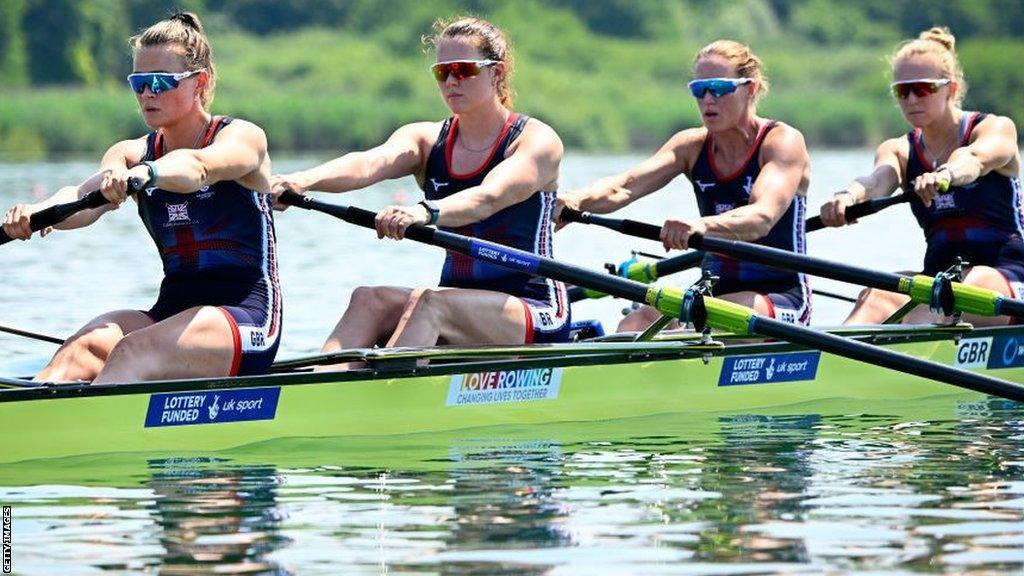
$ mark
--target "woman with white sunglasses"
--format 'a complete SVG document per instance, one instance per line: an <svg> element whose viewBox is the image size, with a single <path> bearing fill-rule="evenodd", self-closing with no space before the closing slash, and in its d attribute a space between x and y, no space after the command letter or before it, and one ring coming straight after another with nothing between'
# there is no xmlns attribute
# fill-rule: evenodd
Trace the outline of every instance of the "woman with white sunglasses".
<svg viewBox="0 0 1024 576"><path fill-rule="evenodd" d="M1024 248L1019 174L1021 167L1015 124L1009 118L961 109L967 86L955 49L955 39L948 29L936 27L920 34L918 38L903 43L891 58L893 94L912 129L907 135L885 141L876 151L874 171L855 180L821 207L821 222L832 227L847 224L845 213L847 206L869 199L889 196L899 188L909 195L913 214L925 234L927 246L923 268L925 275L934 275L955 266L958 257L969 265L962 282L990 289L1012 298L1024 298ZM906 296L878 290L864 290L846 323L880 323L908 301ZM909 323L941 321L941 317L920 306L903 319ZM966 320L977 325L1006 324L1011 318L966 316Z"/></svg>
<svg viewBox="0 0 1024 576"><path fill-rule="evenodd" d="M563 147L556 133L544 123L513 111L510 79L514 64L507 36L493 24L479 18L459 18L449 22L438 21L428 41L436 50L436 62L429 69L452 116L443 121L414 123L401 127L384 143L374 149L350 153L306 171L275 177L274 190L342 192L360 189L388 179L414 176L426 199L417 205L387 207L376 215L377 236L401 240L410 224L432 225L546 256L552 255L552 218ZM445 344L512 344L567 341L569 337L569 304L563 283L481 262L449 251L441 273L440 287L410 288L385 286L359 287L352 294L347 309L322 348L324 352L384 344L392 347Z"/></svg>
<svg viewBox="0 0 1024 576"><path fill-rule="evenodd" d="M156 303L148 310L120 310L100 315L68 339L35 379L43 381L85 380L100 383L266 373L278 349L281 320L281 302L276 268L274 231L269 193L270 162L264 131L250 122L212 115L207 111L213 96L215 72L211 49L197 16L180 12L153 25L132 39L134 73L128 77L144 121L154 130L144 137L115 143L102 158L100 171L77 186L65 187L40 204L15 206L6 212L2 228L12 238L27 239L31 236L30 215L51 205L71 202L98 188L109 203L99 208L79 212L57 226L60 230L87 226L125 201L130 193L163 261L164 276ZM142 190L130 190L130 182L143 182Z"/></svg>
<svg viewBox="0 0 1024 576"><path fill-rule="evenodd" d="M809 182L810 162L802 134L792 126L757 116L757 101L769 90L761 62L746 45L730 40L718 40L702 48L693 59L693 79L688 86L700 109L703 126L677 132L652 157L622 173L599 179L585 188L564 194L559 201L569 208L597 213L610 213L664 187L682 173L692 182L701 217L665 219L660 237L666 249L686 249L691 234L737 239L801 253L805 250L805 196ZM793 323L808 324L811 312L810 289L805 276L711 254L706 256L702 267L720 279L714 288L715 296L753 308L760 314ZM656 310L644 306L625 317L618 327L620 331L642 330L660 317Z"/></svg>

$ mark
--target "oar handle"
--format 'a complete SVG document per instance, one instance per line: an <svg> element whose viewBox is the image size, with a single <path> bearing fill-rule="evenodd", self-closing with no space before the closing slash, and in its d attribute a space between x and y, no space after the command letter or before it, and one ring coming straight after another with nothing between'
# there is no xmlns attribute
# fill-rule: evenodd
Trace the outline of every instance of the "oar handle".
<svg viewBox="0 0 1024 576"><path fill-rule="evenodd" d="M847 221L852 221L878 212L882 210L900 203L909 202L911 194L901 193L896 195L880 198L873 199L851 205L846 208L845 215ZM820 216L815 216L807 219L806 224L806 231L809 232L819 230L825 227L821 220Z"/></svg>
<svg viewBox="0 0 1024 576"><path fill-rule="evenodd" d="M276 200L282 204L319 211L329 214L352 224L371 229L376 229L375 221L376 213L356 207L326 203L305 195L299 194L286 189ZM433 239L436 229L420 224L413 224L406 229L405 236L411 239L427 243L433 243Z"/></svg>
<svg viewBox="0 0 1024 576"><path fill-rule="evenodd" d="M618 231L625 234L660 242L661 227L646 223L628 219L618 219L600 216L587 212L583 212L569 208L562 208L560 219L570 222L577 222L597 225Z"/></svg>
<svg viewBox="0 0 1024 576"><path fill-rule="evenodd" d="M87 209L99 208L109 202L98 189L88 193L77 200L70 202L51 206L32 214L30 218L31 231L36 232L57 224L77 213ZM132 177L129 181L129 194L140 191L145 184L140 178ZM0 228L0 246L14 240Z"/></svg>

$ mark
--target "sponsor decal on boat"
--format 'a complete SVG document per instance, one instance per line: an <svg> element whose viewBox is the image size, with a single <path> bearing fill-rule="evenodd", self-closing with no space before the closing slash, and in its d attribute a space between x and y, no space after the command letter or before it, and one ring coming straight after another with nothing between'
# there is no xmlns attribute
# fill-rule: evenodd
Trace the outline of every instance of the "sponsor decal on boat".
<svg viewBox="0 0 1024 576"><path fill-rule="evenodd" d="M993 344L993 337L985 338L964 338L958 344L954 364L955 367L962 368L982 368L988 366L989 359Z"/></svg>
<svg viewBox="0 0 1024 576"><path fill-rule="evenodd" d="M500 245L485 243L474 240L470 244L470 252L472 257L490 261L501 266L514 268L528 272L536 272L539 265L539 260L530 254L523 254L504 249Z"/></svg>
<svg viewBox="0 0 1024 576"><path fill-rule="evenodd" d="M204 392L187 392L151 394L144 427L176 426L275 419L280 387L252 389L233 389Z"/></svg>
<svg viewBox="0 0 1024 576"><path fill-rule="evenodd" d="M725 357L719 380L719 386L726 386L811 380L815 379L820 356L820 351Z"/></svg>
<svg viewBox="0 0 1024 576"><path fill-rule="evenodd" d="M450 382L446 406L456 406L520 402L557 399L562 372L562 368L538 368L531 369L483 372L454 375Z"/></svg>
<svg viewBox="0 0 1024 576"><path fill-rule="evenodd" d="M1024 340L1018 336L1009 335L990 338L992 342L991 348L988 354L987 368L992 369L1024 367Z"/></svg>

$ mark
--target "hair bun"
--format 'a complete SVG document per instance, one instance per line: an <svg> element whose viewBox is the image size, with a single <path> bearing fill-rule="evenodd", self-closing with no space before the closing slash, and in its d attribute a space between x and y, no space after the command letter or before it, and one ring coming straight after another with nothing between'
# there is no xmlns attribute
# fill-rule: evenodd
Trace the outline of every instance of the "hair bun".
<svg viewBox="0 0 1024 576"><path fill-rule="evenodd" d="M944 27L935 26L919 34L919 39L924 40L928 40L936 42L942 45L951 52L955 52L955 38L948 27Z"/></svg>
<svg viewBox="0 0 1024 576"><path fill-rule="evenodd" d="M186 26L195 30L201 34L203 33L203 27L197 15L191 12L180 11L173 14L168 20L180 22Z"/></svg>

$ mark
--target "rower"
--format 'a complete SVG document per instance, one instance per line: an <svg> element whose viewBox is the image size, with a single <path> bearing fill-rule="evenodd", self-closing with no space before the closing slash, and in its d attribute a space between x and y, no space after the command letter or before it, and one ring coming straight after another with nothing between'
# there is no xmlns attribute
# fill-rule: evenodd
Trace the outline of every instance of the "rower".
<svg viewBox="0 0 1024 576"><path fill-rule="evenodd" d="M802 133L786 124L756 116L757 101L768 91L768 82L760 60L746 45L730 40L719 40L702 48L693 59L693 81L688 84L701 112L703 127L687 129L675 134L652 157L622 173L597 180L586 188L569 192L560 199L560 204L573 209L598 213L613 212L661 188L682 173L693 183L701 217L688 219L669 218L664 223L660 238L666 249L685 249L691 234L738 239L801 253L805 251L805 200L811 166ZM708 253L703 263L704 270L719 279L714 291L722 298L752 308L762 315L797 324L808 324L811 312L810 289L806 276ZM643 330L660 316L653 308L645 307L628 315L619 325L619 331Z"/></svg>
<svg viewBox="0 0 1024 576"><path fill-rule="evenodd" d="M427 198L419 204L387 207L376 215L377 236L401 240L412 223L435 225L545 256L552 255L553 212L563 147L556 133L544 123L513 111L510 81L514 62L504 32L483 19L466 17L449 22L437 21L428 40L436 49L437 61L430 69L443 98L453 115L444 121L414 123L401 127L383 144L370 150L351 153L305 171L274 177L274 193L315 191L344 192L412 174ZM324 352L384 344L395 346L450 344L512 344L567 341L570 337L569 301L563 284L536 275L475 261L464 255L448 251L438 288L360 287L353 292L346 311L322 348Z"/></svg>
<svg viewBox="0 0 1024 576"><path fill-rule="evenodd" d="M99 383L266 373L278 349L281 320L281 305L269 189L270 162L264 132L251 122L212 115L206 110L212 100L215 72L211 49L197 16L183 11L153 25L132 39L134 71L128 78L144 120L154 131L143 137L116 143L104 154L99 171L79 185L62 188L49 199L36 204L15 206L5 213L3 228L9 236L27 240L32 234L30 215L52 205L70 202L98 188L110 203L77 213L58 225L62 230L87 226L126 200L130 182L142 182L144 189L133 196L141 217L163 260L164 276L156 303L148 311L120 310L98 316L66 341L35 379L45 381L89 380Z"/></svg>
<svg viewBox="0 0 1024 576"><path fill-rule="evenodd" d="M990 289L1015 300L1024 297L1024 247L1019 175L1021 164L1015 125L1009 118L961 109L967 86L955 50L955 39L948 28L934 27L903 43L891 58L893 93L906 120L913 128L906 136L885 140L876 151L874 171L851 182L821 208L821 221L830 227L848 224L845 214L846 207L863 200L888 196L901 187L910 196L912 212L925 234L927 247L923 267L924 275L934 275L956 266L959 258L969 264L962 283ZM872 289L864 291L845 323L878 323L889 317L910 299L903 295ZM942 316L920 307L903 318L907 323L938 322ZM965 315L964 320L976 325L1008 324L1010 317Z"/></svg>

